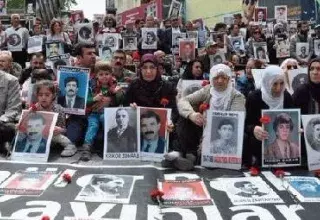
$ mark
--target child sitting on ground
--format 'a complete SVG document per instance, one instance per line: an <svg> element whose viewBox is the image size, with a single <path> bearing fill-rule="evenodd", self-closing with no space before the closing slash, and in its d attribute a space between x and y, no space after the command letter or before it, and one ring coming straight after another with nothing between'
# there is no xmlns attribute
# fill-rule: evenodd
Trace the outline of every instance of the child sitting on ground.
<svg viewBox="0 0 320 220"><path fill-rule="evenodd" d="M64 135L65 131L66 118L61 105L55 103L54 101L56 97L56 88L53 82L48 80L41 80L36 83L35 88L37 100L36 106L36 110L39 111L55 112L58 113L58 119L56 125L54 129L54 135L53 133L52 143L60 145L65 149L61 153L61 157L70 157L76 154L77 150L76 146Z"/></svg>
<svg viewBox="0 0 320 220"><path fill-rule="evenodd" d="M91 159L91 149L98 132L100 125L100 123L104 124L104 108L109 107L115 107L119 106L123 104L124 96L124 91L117 85L117 81L112 75L112 67L108 63L104 62L98 62L95 66L95 71L96 75L95 77L96 83L95 87L89 88L87 103L88 121L88 125L85 137L84 146L83 144L84 151L81 157L83 161L87 161Z"/></svg>

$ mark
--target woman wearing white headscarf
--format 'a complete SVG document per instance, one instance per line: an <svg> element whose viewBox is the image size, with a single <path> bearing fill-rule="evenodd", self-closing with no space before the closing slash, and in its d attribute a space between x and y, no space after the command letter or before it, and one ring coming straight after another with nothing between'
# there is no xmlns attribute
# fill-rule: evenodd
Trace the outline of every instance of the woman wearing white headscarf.
<svg viewBox="0 0 320 220"><path fill-rule="evenodd" d="M247 161L250 165L254 164L259 165L261 162L261 140L268 138L268 133L262 129L260 120L261 116L261 110L266 109L281 109L294 108L293 103L291 95L286 91L285 86L285 76L281 68L277 66L270 66L266 68L264 73L262 77L261 89L255 91L250 93L246 101L246 114L245 131L248 138L246 139L247 143L244 146L244 161ZM255 159L251 161L252 155Z"/></svg>
<svg viewBox="0 0 320 220"><path fill-rule="evenodd" d="M224 64L219 64L212 67L210 71L210 84L197 91L194 93L180 99L177 104L179 112L181 117L177 125L177 131L180 149L179 148L180 154L175 153L176 157L171 158L165 157L170 160L175 160L174 163L175 167L181 170L188 170L193 168L193 162L188 161L188 159L193 157L189 155L194 155L193 158L197 156L198 147L201 142L202 133L205 122L205 116L199 112L199 106L203 103L209 104L211 109L222 111L245 111L245 97L233 87L231 82L232 72L228 66Z"/></svg>

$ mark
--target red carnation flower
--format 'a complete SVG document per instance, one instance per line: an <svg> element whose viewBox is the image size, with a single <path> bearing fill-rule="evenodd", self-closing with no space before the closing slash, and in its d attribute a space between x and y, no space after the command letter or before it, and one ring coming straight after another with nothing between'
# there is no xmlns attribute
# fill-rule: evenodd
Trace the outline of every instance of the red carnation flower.
<svg viewBox="0 0 320 220"><path fill-rule="evenodd" d="M260 122L263 124L269 124L271 122L271 118L268 116L266 115L260 118Z"/></svg>
<svg viewBox="0 0 320 220"><path fill-rule="evenodd" d="M30 106L30 110L33 111L37 111L37 107L36 104L31 104Z"/></svg>
<svg viewBox="0 0 320 220"><path fill-rule="evenodd" d="M155 202L161 203L160 202L164 199L162 198L164 194L164 193L158 189L153 189L150 193L151 199Z"/></svg>
<svg viewBox="0 0 320 220"><path fill-rule="evenodd" d="M71 179L72 179L70 174L66 173L63 175L63 180L67 182L67 183L71 183Z"/></svg>
<svg viewBox="0 0 320 220"><path fill-rule="evenodd" d="M166 98L162 98L160 102L160 104L164 106L165 107L167 107L165 106L169 104L169 100Z"/></svg>
<svg viewBox="0 0 320 220"><path fill-rule="evenodd" d="M211 106L207 103L202 103L199 107L199 112L202 113L209 109L210 107Z"/></svg>
<svg viewBox="0 0 320 220"><path fill-rule="evenodd" d="M285 174L285 172L281 169L277 169L274 173L275 176L279 178L283 178Z"/></svg>
<svg viewBox="0 0 320 220"><path fill-rule="evenodd" d="M253 176L258 176L260 173L259 169L255 167L251 167L249 171L250 171L250 175Z"/></svg>
<svg viewBox="0 0 320 220"><path fill-rule="evenodd" d="M210 84L210 81L208 80L203 80L202 85L204 87Z"/></svg>
<svg viewBox="0 0 320 220"><path fill-rule="evenodd" d="M50 220L50 217L46 215L47 216L42 216L41 220Z"/></svg>

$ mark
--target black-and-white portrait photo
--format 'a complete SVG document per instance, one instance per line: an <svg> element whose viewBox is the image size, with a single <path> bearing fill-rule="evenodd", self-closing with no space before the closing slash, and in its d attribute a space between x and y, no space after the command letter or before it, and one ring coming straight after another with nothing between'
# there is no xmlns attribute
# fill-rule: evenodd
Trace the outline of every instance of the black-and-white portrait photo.
<svg viewBox="0 0 320 220"><path fill-rule="evenodd" d="M108 47L112 49L112 51L114 51L118 49L119 47L119 37L120 37L118 33L104 33L103 38L103 45Z"/></svg>
<svg viewBox="0 0 320 220"><path fill-rule="evenodd" d="M171 3L171 4L168 15L169 18L176 17L178 17L180 15L180 11L181 7L182 6L180 1L172 0Z"/></svg>
<svg viewBox="0 0 320 220"><path fill-rule="evenodd" d="M309 146L314 150L320 153L320 117L316 117L312 119L311 119L307 125L306 129L307 139Z"/></svg>
<svg viewBox="0 0 320 220"><path fill-rule="evenodd" d="M121 175L101 174L93 174L90 179L77 196L75 200L81 201L94 202L106 202L123 203L127 203L130 199L134 182L134 177L132 176Z"/></svg>
<svg viewBox="0 0 320 220"><path fill-rule="evenodd" d="M265 62L269 62L269 60L267 52L267 46L266 42L260 42L258 43L253 43L254 55L255 59L257 59Z"/></svg>
<svg viewBox="0 0 320 220"><path fill-rule="evenodd" d="M182 83L181 88L182 86L182 97L184 97L193 93L201 89L202 87L203 80L183 80Z"/></svg>
<svg viewBox="0 0 320 220"><path fill-rule="evenodd" d="M279 6L275 6L275 19L278 21L287 21L287 5L277 5Z"/></svg>
<svg viewBox="0 0 320 220"><path fill-rule="evenodd" d="M100 45L99 48L99 57L104 61L111 61L112 57L112 55L113 53L111 48L107 46Z"/></svg>
<svg viewBox="0 0 320 220"><path fill-rule="evenodd" d="M92 23L80 23L82 24L78 24L77 23L76 28L78 32L78 37L79 41L83 42L87 42L91 40L92 38Z"/></svg>
<svg viewBox="0 0 320 220"><path fill-rule="evenodd" d="M257 197L261 197L266 195L268 194L261 191L259 191L259 186L258 186L253 183L249 181L239 181L234 183L234 187L240 190L241 191L236 194L237 196L253 198Z"/></svg>
<svg viewBox="0 0 320 220"><path fill-rule="evenodd" d="M21 37L18 33L14 33L10 35L9 35L8 39L8 43L10 46L14 46L15 47L21 45L22 42Z"/></svg>
<svg viewBox="0 0 320 220"><path fill-rule="evenodd" d="M175 49L179 48L179 40L181 39L185 39L187 37L186 33L172 32L172 48L176 48Z"/></svg>
<svg viewBox="0 0 320 220"><path fill-rule="evenodd" d="M240 52L245 50L244 45L243 37L241 36L237 37L232 37L230 38L231 44L235 52L236 51L237 53L241 53Z"/></svg>
<svg viewBox="0 0 320 220"><path fill-rule="evenodd" d="M123 37L123 49L126 50L132 51L133 50L137 50L137 37Z"/></svg>
<svg viewBox="0 0 320 220"><path fill-rule="evenodd" d="M320 56L320 39L314 39L314 52L316 56Z"/></svg>
<svg viewBox="0 0 320 220"><path fill-rule="evenodd" d="M198 42L199 40L198 35L198 31L188 31L187 34L187 38L190 39L194 39L195 41L195 47L198 48Z"/></svg>
<svg viewBox="0 0 320 220"><path fill-rule="evenodd" d="M278 58L282 58L289 57L290 55L290 43L289 39L277 38L276 41L276 53L277 53L276 57Z"/></svg>
<svg viewBox="0 0 320 220"><path fill-rule="evenodd" d="M110 153L130 153L139 151L138 146L138 134L137 117L137 113L135 109L129 108L105 108L105 129L106 133L105 142L105 154Z"/></svg>
<svg viewBox="0 0 320 220"><path fill-rule="evenodd" d="M217 53L213 55L211 55L209 56L210 60L210 66L211 66L215 65L220 64L226 61L225 54L221 51L217 51Z"/></svg>
<svg viewBox="0 0 320 220"><path fill-rule="evenodd" d="M213 117L213 120L217 123L212 123L212 127L211 140L211 144L210 153L215 154L233 155L237 154L237 123L236 118L227 118Z"/></svg>
<svg viewBox="0 0 320 220"><path fill-rule="evenodd" d="M41 36L33 36L28 39L28 53L30 54L40 52L43 50L43 37Z"/></svg>
<svg viewBox="0 0 320 220"><path fill-rule="evenodd" d="M142 28L142 49L156 49L157 47L157 28Z"/></svg>
<svg viewBox="0 0 320 220"><path fill-rule="evenodd" d="M296 52L297 56L301 59L305 59L308 58L309 54L309 43L296 43Z"/></svg>

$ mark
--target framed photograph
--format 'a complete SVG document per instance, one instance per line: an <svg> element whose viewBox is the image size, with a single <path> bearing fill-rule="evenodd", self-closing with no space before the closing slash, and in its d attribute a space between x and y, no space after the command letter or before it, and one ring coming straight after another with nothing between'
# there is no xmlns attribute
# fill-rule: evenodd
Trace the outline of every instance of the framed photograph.
<svg viewBox="0 0 320 220"><path fill-rule="evenodd" d="M195 47L198 48L198 31L188 31L187 34L187 38L190 39L194 39L195 43Z"/></svg>
<svg viewBox="0 0 320 220"><path fill-rule="evenodd" d="M172 34L172 53L175 54L179 54L179 41L182 39L186 39L187 37L186 33L174 32Z"/></svg>
<svg viewBox="0 0 320 220"><path fill-rule="evenodd" d="M212 67L214 65L220 64L225 62L226 60L225 53L223 51L219 50L218 50L216 54L213 55L209 55L210 63L210 67Z"/></svg>
<svg viewBox="0 0 320 220"><path fill-rule="evenodd" d="M184 97L193 93L201 89L203 86L202 87L203 80L182 80L182 88L181 86L182 90L181 97Z"/></svg>
<svg viewBox="0 0 320 220"><path fill-rule="evenodd" d="M125 175L100 174L93 174L87 180L84 184L84 186L77 196L75 200L80 201L106 203L104 202L113 203L129 203L134 186L135 180L133 176Z"/></svg>
<svg viewBox="0 0 320 220"><path fill-rule="evenodd" d="M104 156L104 160L136 160L140 159L139 155L140 151L140 127L138 123L137 110L130 107L124 108L120 107L118 108L105 108L104 111L105 123Z"/></svg>
<svg viewBox="0 0 320 220"><path fill-rule="evenodd" d="M269 59L268 55L267 44L266 42L255 42L254 44L253 42L254 58L264 62L267 63L269 63Z"/></svg>
<svg viewBox="0 0 320 220"><path fill-rule="evenodd" d="M162 206L167 207L196 207L209 206L214 204L206 187L202 179L191 179L187 180L158 180L158 189L164 193Z"/></svg>
<svg viewBox="0 0 320 220"><path fill-rule="evenodd" d="M225 191L230 200L233 205L249 205L275 203L283 203L283 200L279 196L262 178L258 176L259 177L250 177L228 178L221 178L217 181L212 181L214 182L211 186L216 189L221 191Z"/></svg>
<svg viewBox="0 0 320 220"><path fill-rule="evenodd" d="M229 38L230 40L231 45L233 48L235 52L240 53L244 51L245 51L245 47L243 37L241 36L237 36L239 37L231 37Z"/></svg>
<svg viewBox="0 0 320 220"><path fill-rule="evenodd" d="M275 15L274 19L275 18L277 22L281 21L285 21L286 23L287 19L287 13L288 13L287 9L287 5L276 5L274 10L275 14Z"/></svg>
<svg viewBox="0 0 320 220"><path fill-rule="evenodd" d="M38 53L39 52L43 51L43 37L41 36L31 36L33 37L29 37L28 42L28 48L27 50L28 54Z"/></svg>
<svg viewBox="0 0 320 220"><path fill-rule="evenodd" d="M288 76L290 85L289 86L288 92L292 95L301 85L306 84L307 84L309 80L308 75L308 69L306 68L300 68L298 69L289 70L288 72Z"/></svg>
<svg viewBox="0 0 320 220"><path fill-rule="evenodd" d="M288 190L294 194L292 195L296 195L297 199L301 202L320 202L320 181L317 177L313 177L291 176L289 177L285 177L286 183L287 181L289 186Z"/></svg>
<svg viewBox="0 0 320 220"><path fill-rule="evenodd" d="M72 11L71 14L71 20L73 24L77 24L81 22L84 18L84 14L82 10L75 10L77 11Z"/></svg>
<svg viewBox="0 0 320 220"><path fill-rule="evenodd" d="M302 115L302 120L304 131L305 142L307 154L308 162L308 167L310 171L316 170L320 170L320 116L318 115Z"/></svg>
<svg viewBox="0 0 320 220"><path fill-rule="evenodd" d="M66 53L68 54L57 55L59 56L54 56L50 57L50 60L47 60L46 64L45 62L46 66L47 67L53 69L54 69L54 62L55 64L58 60L62 60L67 64L64 66L69 66L71 65L70 58L70 54Z"/></svg>
<svg viewBox="0 0 320 220"><path fill-rule="evenodd" d="M300 109L282 109L280 110L262 110L262 117L266 117L270 118L271 122L267 124L263 124L263 128L268 132L269 138L262 141L262 167L278 167L301 166L301 160L300 131Z"/></svg>
<svg viewBox="0 0 320 220"><path fill-rule="evenodd" d="M14 31L10 29L8 30L6 30L8 40L7 43L8 51L14 52L17 51L22 51L23 45L21 33L17 31Z"/></svg>
<svg viewBox="0 0 320 220"><path fill-rule="evenodd" d="M221 51L225 53L227 53L227 33L225 32L212 32L210 33L211 37L210 38L215 42L217 43L220 50Z"/></svg>
<svg viewBox="0 0 320 220"><path fill-rule="evenodd" d="M7 15L7 0L0 0L0 15Z"/></svg>
<svg viewBox="0 0 320 220"><path fill-rule="evenodd" d="M16 136L12 153L11 160L22 161L30 161L47 162L50 150L50 146L53 134L53 131L57 121L58 113L35 111L23 110L21 117L19 121L18 132Z"/></svg>
<svg viewBox="0 0 320 220"><path fill-rule="evenodd" d="M314 51L316 56L320 56L320 39L314 39Z"/></svg>
<svg viewBox="0 0 320 220"><path fill-rule="evenodd" d="M279 58L285 58L290 57L290 43L289 39L278 38L274 41L276 41L276 57Z"/></svg>
<svg viewBox="0 0 320 220"><path fill-rule="evenodd" d="M125 36L127 37L123 37L123 49L127 51L133 51L137 50L137 37Z"/></svg>
<svg viewBox="0 0 320 220"><path fill-rule="evenodd" d="M92 43L93 41L93 27L92 23L79 23L75 25L75 29L78 36L78 41L81 42L87 42Z"/></svg>
<svg viewBox="0 0 320 220"><path fill-rule="evenodd" d="M142 33L142 49L157 49L157 28L143 28L141 29Z"/></svg>
<svg viewBox="0 0 320 220"><path fill-rule="evenodd" d="M28 15L34 15L35 17L36 9L36 1L30 0L25 0L25 13Z"/></svg>
<svg viewBox="0 0 320 220"><path fill-rule="evenodd" d="M245 112L233 112L215 111L209 110L207 113L207 125L204 131L203 144L201 159L201 165L205 167L215 167L231 169L241 169L242 157L242 153L244 130L244 126Z"/></svg>
<svg viewBox="0 0 320 220"><path fill-rule="evenodd" d="M106 61L111 61L113 52L111 48L107 46L103 45L100 45L99 48L99 58L100 56L101 60Z"/></svg>
<svg viewBox="0 0 320 220"><path fill-rule="evenodd" d="M223 18L223 23L225 23L227 25L232 25L234 23L234 19L233 15L225 15Z"/></svg>
<svg viewBox="0 0 320 220"><path fill-rule="evenodd" d="M55 56L59 56L63 54L64 54L64 48L62 42L58 41L49 41L51 42L46 42L46 57L50 59Z"/></svg>
<svg viewBox="0 0 320 220"><path fill-rule="evenodd" d="M199 31L205 30L205 26L204 21L202 18L197 18L199 19L195 19L191 21L194 26L195 24L196 29L200 30L199 29L201 30Z"/></svg>
<svg viewBox="0 0 320 220"><path fill-rule="evenodd" d="M176 0L172 0L171 3L168 15L168 18L177 17L179 17L181 8L182 8L182 4L181 2Z"/></svg>
<svg viewBox="0 0 320 220"><path fill-rule="evenodd" d="M103 25L103 23L105 15L103 14L93 14L93 19L98 22L100 27L104 26Z"/></svg>
<svg viewBox="0 0 320 220"><path fill-rule="evenodd" d="M255 84L255 88L258 89L262 88L261 87L261 85L262 75L263 75L265 70L263 69L252 69L252 73L254 80Z"/></svg>
<svg viewBox="0 0 320 220"><path fill-rule="evenodd" d="M267 19L267 7L255 7L254 16L254 21L259 23L262 24L266 23Z"/></svg>
<svg viewBox="0 0 320 220"><path fill-rule="evenodd" d="M189 62L195 59L195 44L194 40L186 39L180 39L179 42L179 56L181 57L182 61Z"/></svg>
<svg viewBox="0 0 320 220"><path fill-rule="evenodd" d="M296 34L298 29L297 30L298 21L296 20L288 20L289 32L290 37Z"/></svg>
<svg viewBox="0 0 320 220"><path fill-rule="evenodd" d="M15 173L0 185L0 195L30 196L32 197L37 196L41 196L43 193L53 182L56 179L57 175L55 172L49 171L19 171Z"/></svg>
<svg viewBox="0 0 320 220"><path fill-rule="evenodd" d="M59 95L57 101L64 109L65 112L69 114L85 115L85 111L86 107L87 97L89 82L89 76L90 70L85 68L75 67L71 67L63 66L58 68L58 79Z"/></svg>
<svg viewBox="0 0 320 220"><path fill-rule="evenodd" d="M171 109L138 107L138 111L139 119L138 123L140 127L140 156L141 160L148 161L152 161L159 162L163 159L163 155L168 152L169 134L167 130L167 126L171 120Z"/></svg>
<svg viewBox="0 0 320 220"><path fill-rule="evenodd" d="M299 58L303 60L306 60L308 58L309 54L309 43L300 43L300 42L298 43L297 41L296 46L296 53Z"/></svg>
<svg viewBox="0 0 320 220"><path fill-rule="evenodd" d="M118 49L119 49L119 41L120 35L117 33L104 33L103 36L103 46L107 46L107 47L111 48L112 51L114 51Z"/></svg>

